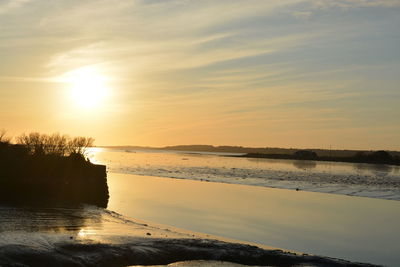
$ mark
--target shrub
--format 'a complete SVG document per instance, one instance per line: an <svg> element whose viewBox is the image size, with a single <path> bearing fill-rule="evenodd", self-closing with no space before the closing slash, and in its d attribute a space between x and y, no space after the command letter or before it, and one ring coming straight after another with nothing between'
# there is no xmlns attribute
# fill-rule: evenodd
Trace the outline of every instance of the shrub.
<svg viewBox="0 0 400 267"><path fill-rule="evenodd" d="M7 132L3 129L1 129L0 132L0 143L8 143L10 142L10 138L7 137Z"/></svg>
<svg viewBox="0 0 400 267"><path fill-rule="evenodd" d="M68 142L68 150L69 154L74 154L72 153L79 154L85 156L86 156L87 152L87 149L92 146L93 146L94 142L94 139L89 137L90 138L84 137L77 137L70 139Z"/></svg>
<svg viewBox="0 0 400 267"><path fill-rule="evenodd" d="M85 137L77 137L71 138L66 135L61 135L58 133L50 134L52 135L41 134L37 132L27 134L23 134L17 137L17 143L22 145L26 147L29 153L35 155L48 155L67 156L73 154L77 154L81 155L85 157L87 153L87 149L94 145L94 139Z"/></svg>

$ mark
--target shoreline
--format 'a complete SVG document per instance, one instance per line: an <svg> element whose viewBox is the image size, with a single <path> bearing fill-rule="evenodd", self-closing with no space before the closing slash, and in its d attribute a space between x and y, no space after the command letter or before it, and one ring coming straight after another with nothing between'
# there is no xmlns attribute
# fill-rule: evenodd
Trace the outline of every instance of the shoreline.
<svg viewBox="0 0 400 267"><path fill-rule="evenodd" d="M111 266L150 265L169 264L184 261L199 260L206 261L222 261L231 264L282 266L305 264L309 266L378 266L372 264L351 262L343 260L299 253L286 252L279 249L263 249L252 245L228 242L217 239L213 236L206 238L199 236L192 232L182 233L171 227L137 221L109 210L88 206L78 209L61 208L36 210L22 210L14 208L0 206L0 212L9 219L15 219L12 213L23 215L30 220L18 225L19 229L0 230L0 266L32 266L55 265L82 266ZM78 220L80 223L71 226L70 216L82 220L89 220L85 223ZM28 228L33 224L39 227L36 231ZM60 222L65 222L65 228L59 229ZM45 220L40 219L42 215ZM4 227L14 227L9 225Z"/></svg>
<svg viewBox="0 0 400 267"><path fill-rule="evenodd" d="M250 158L257 158L288 160L310 161L314 161L342 163L359 163L364 164L381 165L396 166L400 166L400 162L387 162L368 160L361 160L356 158L350 157L331 157L327 156L323 157L318 156L315 158L299 158L292 155L286 154L273 154L253 153L249 153L242 155L221 155L227 157Z"/></svg>

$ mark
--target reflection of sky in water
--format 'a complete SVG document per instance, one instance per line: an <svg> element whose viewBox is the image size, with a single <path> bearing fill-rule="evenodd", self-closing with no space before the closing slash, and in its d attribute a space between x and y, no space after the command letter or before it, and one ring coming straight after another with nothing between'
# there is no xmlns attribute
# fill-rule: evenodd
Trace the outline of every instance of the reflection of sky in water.
<svg viewBox="0 0 400 267"><path fill-rule="evenodd" d="M167 235L173 238L184 238L189 236L185 234L159 228L158 226L146 224L140 221L133 221L111 211L91 206L68 208L18 207L0 206L0 245L24 245L31 244L39 247L44 246L50 246L49 242L71 242L75 240L82 240L110 243L119 243L136 238L144 238L148 237L147 233L151 231L152 237L164 237Z"/></svg>
<svg viewBox="0 0 400 267"><path fill-rule="evenodd" d="M398 248L400 217L400 201L395 201L298 191L258 187L150 177L111 173L109 174L110 196L109 208L118 212L129 216L191 230L201 232L303 252L342 258L355 261L370 262L395 266L400 260Z"/></svg>
<svg viewBox="0 0 400 267"><path fill-rule="evenodd" d="M18 208L12 207L0 207L0 232L9 231L26 231L33 232L37 231L60 232L77 232L82 228L91 225L97 227L101 227L101 214L95 210L90 211L83 208L46 208L22 207Z"/></svg>
<svg viewBox="0 0 400 267"><path fill-rule="evenodd" d="M316 168L317 164L317 162L316 161L302 160L294 160L292 165L299 169L306 170L310 170Z"/></svg>

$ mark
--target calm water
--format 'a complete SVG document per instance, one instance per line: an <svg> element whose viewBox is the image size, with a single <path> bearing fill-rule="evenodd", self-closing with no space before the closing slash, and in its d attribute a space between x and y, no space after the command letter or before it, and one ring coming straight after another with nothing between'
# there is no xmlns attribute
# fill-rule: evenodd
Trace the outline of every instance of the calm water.
<svg viewBox="0 0 400 267"><path fill-rule="evenodd" d="M356 261L397 266L400 261L400 248L398 244L400 237L400 202L398 201L289 190L230 184L216 183L177 179L171 179L110 173L108 178L111 196L108 208L128 216L200 232L292 250Z"/></svg>
<svg viewBox="0 0 400 267"><path fill-rule="evenodd" d="M327 162L242 158L221 156L221 154L208 154L150 150L125 151L121 150L94 148L90 153L91 161L107 165L109 171L114 172L150 176L210 181L291 189L299 189L309 191L371 197L386 199L400 200L400 166Z"/></svg>

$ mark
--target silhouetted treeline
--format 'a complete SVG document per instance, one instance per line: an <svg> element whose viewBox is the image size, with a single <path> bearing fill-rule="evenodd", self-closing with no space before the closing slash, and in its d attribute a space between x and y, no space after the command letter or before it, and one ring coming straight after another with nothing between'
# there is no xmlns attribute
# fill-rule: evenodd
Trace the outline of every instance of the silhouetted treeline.
<svg viewBox="0 0 400 267"><path fill-rule="evenodd" d="M9 142L0 140L0 202L19 202L24 203L40 202L38 203L46 202L64 204L75 204L86 203L106 207L108 200L108 190L106 174L106 167L101 165L95 165L85 158L84 154L87 147L93 143L93 139L89 138L69 138L57 134L51 135L46 135L35 133L25 135L17 138L20 144L10 144Z"/></svg>
<svg viewBox="0 0 400 267"><path fill-rule="evenodd" d="M94 142L94 138L80 137L76 137L72 138L66 135L61 135L57 133L49 135L34 132L27 134L22 134L16 138L18 144L20 144L26 147L30 154L38 155L42 154L63 156L70 155L74 153L78 154L85 155L87 148L92 146Z"/></svg>
<svg viewBox="0 0 400 267"><path fill-rule="evenodd" d="M392 155L386 151L362 152L358 152L348 157L323 156L319 156L315 151L307 150L298 150L291 155L287 154L276 154L254 153L248 153L237 157L261 158L282 159L310 160L321 161L347 162L352 163L362 163L383 164L400 165L400 156L396 155Z"/></svg>

